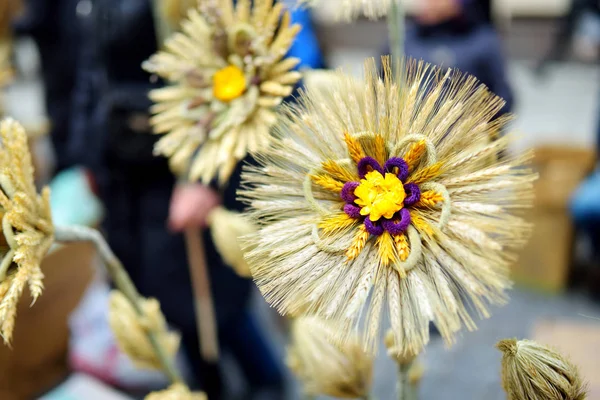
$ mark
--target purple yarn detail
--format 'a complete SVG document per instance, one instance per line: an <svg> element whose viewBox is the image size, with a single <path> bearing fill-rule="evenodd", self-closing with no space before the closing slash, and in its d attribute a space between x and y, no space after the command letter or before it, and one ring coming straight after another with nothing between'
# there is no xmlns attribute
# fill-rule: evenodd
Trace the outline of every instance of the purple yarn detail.
<svg viewBox="0 0 600 400"><path fill-rule="evenodd" d="M383 170L381 166L374 158L368 156L361 159L358 164L358 168L359 178L364 179L366 174L371 171L367 168L370 167L379 172L383 175Z"/></svg>
<svg viewBox="0 0 600 400"><path fill-rule="evenodd" d="M404 189L406 193L406 197L404 201L404 206L411 206L415 204L419 201L421 197L421 193L420 189L418 185L414 183L409 183L404 185Z"/></svg>
<svg viewBox="0 0 600 400"><path fill-rule="evenodd" d="M341 198L347 203L352 204L357 197L354 194L354 192L359 185L359 182L352 182L352 181L344 184L344 185L341 192Z"/></svg>
<svg viewBox="0 0 600 400"><path fill-rule="evenodd" d="M361 216L360 212L361 208L353 204L345 204L343 208L344 211L349 217L354 218L360 218Z"/></svg>
<svg viewBox="0 0 600 400"><path fill-rule="evenodd" d="M394 167L397 167L398 169L397 177L403 182L407 179L409 171L408 166L404 159L397 157L391 157L385 164L384 168L386 172L392 172Z"/></svg>
<svg viewBox="0 0 600 400"><path fill-rule="evenodd" d="M379 236L384 233L384 229L381 225L376 225L371 221L370 217L366 217L364 223L365 227L367 231L371 234L375 236Z"/></svg>
<svg viewBox="0 0 600 400"><path fill-rule="evenodd" d="M382 227L392 235L398 235L404 233L407 229L411 221L411 218L409 210L404 208L399 211L400 219L399 221L390 220L384 219L382 222Z"/></svg>

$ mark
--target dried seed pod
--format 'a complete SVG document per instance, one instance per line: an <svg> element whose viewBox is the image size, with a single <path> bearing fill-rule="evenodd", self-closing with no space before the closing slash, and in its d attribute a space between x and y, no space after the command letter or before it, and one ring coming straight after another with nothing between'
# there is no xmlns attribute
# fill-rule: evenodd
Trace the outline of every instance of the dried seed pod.
<svg viewBox="0 0 600 400"><path fill-rule="evenodd" d="M586 398L585 389L576 366L556 351L548 347L529 340L504 339L495 346L503 353L502 364L502 385L510 400L582 400Z"/></svg>
<svg viewBox="0 0 600 400"><path fill-rule="evenodd" d="M360 339L356 338L339 347L327 339L331 336L332 331L339 328L335 324L312 317L302 317L293 321L292 330L292 344L288 351L287 362L288 366L303 383L304 391L310 395L326 395L339 398L364 398L368 395L372 381L373 358L363 349Z"/></svg>
<svg viewBox="0 0 600 400"><path fill-rule="evenodd" d="M161 311L159 302L155 299L145 299L141 301L142 317L136 312L127 298L120 291L114 290L110 294L109 309L109 322L120 349L137 365L143 368L161 369L162 365L155 350L148 339L147 332L153 332L166 350L168 356L173 360L179 348L180 338L178 334L168 331L165 319Z"/></svg>

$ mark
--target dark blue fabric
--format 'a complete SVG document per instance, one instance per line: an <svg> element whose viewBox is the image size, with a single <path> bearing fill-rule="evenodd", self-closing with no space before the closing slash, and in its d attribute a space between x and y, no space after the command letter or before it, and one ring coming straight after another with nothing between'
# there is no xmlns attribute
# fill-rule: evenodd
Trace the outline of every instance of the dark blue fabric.
<svg viewBox="0 0 600 400"><path fill-rule="evenodd" d="M51 130L50 135L56 155L57 168L61 170L70 166L73 160L69 156L69 126L71 107L71 96L75 85L81 24L76 10L79 0L25 0L25 12L15 25L15 30L18 35L31 36L38 48L42 67L41 73L45 90L45 98L46 110L51 122Z"/></svg>
<svg viewBox="0 0 600 400"><path fill-rule="evenodd" d="M422 27L412 23L408 24L406 35L405 52L407 56L417 59L421 59L445 68L450 67L475 76L493 92L505 100L506 104L501 113L511 111L513 104L513 93L506 76L506 67L501 44L498 34L490 24L475 24L467 28L463 25L457 26L453 21L433 27Z"/></svg>

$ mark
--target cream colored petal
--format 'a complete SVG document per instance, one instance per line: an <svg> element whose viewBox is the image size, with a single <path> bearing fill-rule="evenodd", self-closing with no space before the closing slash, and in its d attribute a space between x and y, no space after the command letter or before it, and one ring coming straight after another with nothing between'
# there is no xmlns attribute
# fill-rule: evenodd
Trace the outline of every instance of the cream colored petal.
<svg viewBox="0 0 600 400"><path fill-rule="evenodd" d="M302 73L301 73L297 71L291 71L271 79L273 81L283 85L295 85L302 77Z"/></svg>
<svg viewBox="0 0 600 400"><path fill-rule="evenodd" d="M281 104L283 100L283 97L260 96L257 102L258 106L268 108L273 108Z"/></svg>
<svg viewBox="0 0 600 400"><path fill-rule="evenodd" d="M269 77L277 76L285 73L299 65L301 61L299 58L289 57L273 65L273 67L269 69Z"/></svg>
<svg viewBox="0 0 600 400"><path fill-rule="evenodd" d="M272 81L263 82L260 86L260 89L262 93L273 96L286 97L290 95L293 91L293 87L289 86L285 86L276 82Z"/></svg>

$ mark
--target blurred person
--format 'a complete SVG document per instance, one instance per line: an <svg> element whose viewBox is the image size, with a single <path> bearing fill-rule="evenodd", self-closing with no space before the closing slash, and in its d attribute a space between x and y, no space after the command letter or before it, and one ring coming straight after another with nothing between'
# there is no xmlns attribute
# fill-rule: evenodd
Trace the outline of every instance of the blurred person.
<svg viewBox="0 0 600 400"><path fill-rule="evenodd" d="M192 293L184 239L180 232L189 227L203 229L210 210L221 204L231 210L242 211L243 206L236 201L236 190L240 183L241 164L224 190L198 184L188 184L175 188L176 180L169 169L167 159L153 156L152 151L157 136L150 134L148 92L161 84L150 82L149 75L141 69L141 63L155 53L157 47L152 4L147 0L94 0L91 22L82 42L81 65L76 85L74 118L72 122L72 151L78 161L92 172L107 212L104 228L111 246L125 266L142 295L157 298L168 321L181 332L184 350L194 374L211 400L223 398L222 380L218 366L206 364L200 357ZM216 250L208 232L204 232L206 255L212 286L220 343L224 351L230 353L240 367L251 391L243 399L283 399L283 370L249 309L252 282L239 277L223 261ZM309 28L303 44L296 47L310 63L318 63L321 57L313 55L316 41Z"/></svg>
<svg viewBox="0 0 600 400"><path fill-rule="evenodd" d="M89 14L89 0L24 0L24 13L14 26L16 34L22 36L30 36L36 44L39 52L41 63L41 74L45 92L45 105L47 114L50 120L50 136L56 159L56 172L66 169L72 165L68 152L68 142L70 114L72 107L71 98L75 83L77 66L77 58L82 20Z"/></svg>
<svg viewBox="0 0 600 400"><path fill-rule="evenodd" d="M513 93L507 78L505 62L500 38L492 23L491 10L491 0L419 0L416 5L416 10L413 18L407 21L404 52L407 57L425 61L446 68L452 68L476 77L493 92L504 99L506 104L499 115L511 111L513 103Z"/></svg>
<svg viewBox="0 0 600 400"><path fill-rule="evenodd" d="M568 12L560 23L559 31L548 51L536 66L536 71L541 77L546 71L548 66L553 62L564 60L568 53L576 36L585 43L596 47L596 57L598 57L598 42L600 39L600 2L596 0L576 0L572 1ZM592 49L591 53L595 53Z"/></svg>
<svg viewBox="0 0 600 400"><path fill-rule="evenodd" d="M600 64L600 2L593 0L575 0L572 4L569 12L563 20L558 34L548 53L540 62L537 67L536 72L542 77L550 63L565 59L571 47L574 43L573 39L578 36L578 41L586 43L590 57L583 56L588 61ZM576 190L571 198L570 211L576 228L588 238L591 245L592 268L591 273L591 279L587 280L591 286L592 294L596 299L600 300L600 164L597 160L595 169ZM596 160L600 152L600 101L598 101L596 119Z"/></svg>

